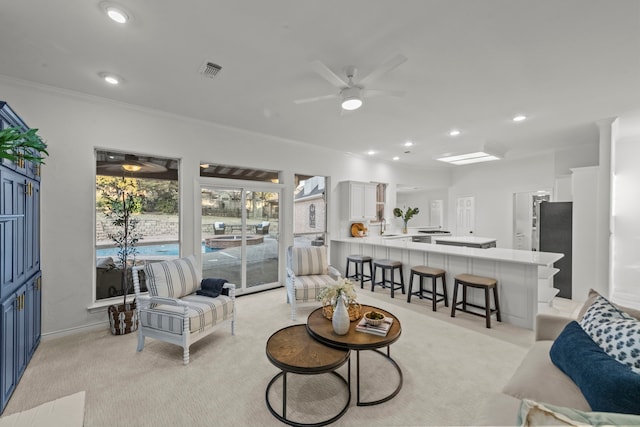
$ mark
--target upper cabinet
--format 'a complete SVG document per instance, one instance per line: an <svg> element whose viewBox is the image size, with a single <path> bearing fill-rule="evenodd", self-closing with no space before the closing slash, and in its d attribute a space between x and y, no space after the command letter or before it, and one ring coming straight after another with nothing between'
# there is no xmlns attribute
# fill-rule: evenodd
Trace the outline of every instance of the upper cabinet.
<svg viewBox="0 0 640 427"><path fill-rule="evenodd" d="M349 221L364 221L376 218L376 184L372 183L351 181L345 181L341 183L342 205L348 209L342 209Z"/></svg>

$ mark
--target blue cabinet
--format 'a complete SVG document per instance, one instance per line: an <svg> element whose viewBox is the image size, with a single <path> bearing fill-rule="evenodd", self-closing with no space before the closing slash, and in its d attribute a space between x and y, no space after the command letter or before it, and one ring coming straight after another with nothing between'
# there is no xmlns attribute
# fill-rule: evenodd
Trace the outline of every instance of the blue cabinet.
<svg viewBox="0 0 640 427"><path fill-rule="evenodd" d="M0 414L3 410L40 341L41 331L41 298L42 278L40 270L40 167L24 160L18 163L2 160L0 164L0 305L1 309L0 324ZM25 125L6 103L0 102L0 129L11 126L27 129Z"/></svg>

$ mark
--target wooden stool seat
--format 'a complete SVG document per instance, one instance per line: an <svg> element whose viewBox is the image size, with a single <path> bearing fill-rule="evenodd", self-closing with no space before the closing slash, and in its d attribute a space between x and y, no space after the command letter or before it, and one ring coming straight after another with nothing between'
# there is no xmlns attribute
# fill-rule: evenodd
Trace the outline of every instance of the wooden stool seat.
<svg viewBox="0 0 640 427"><path fill-rule="evenodd" d="M402 293L405 294L404 279L403 280L402 262L388 259L381 259L373 261L373 265L374 269L373 274L371 290L373 292L375 286L380 286L384 288L391 288L391 298L394 298L394 291L397 289L401 289ZM376 283L375 279L378 268L381 268L382 280ZM396 269L399 270L400 276L400 282L395 281L394 273ZM390 279L386 280L386 271L390 271Z"/></svg>
<svg viewBox="0 0 640 427"><path fill-rule="evenodd" d="M456 310L483 317L485 318L487 328L491 328L491 315L495 312L497 321L501 322L501 318L497 288L497 280L492 278L468 274L460 274L455 276L453 300L452 304L451 317L455 317ZM485 305L483 306L467 302L467 287L484 289ZM457 302L458 286L462 286L462 301ZM491 310L490 301L490 290L492 290L493 294L495 308ZM485 310L484 314L469 310L467 306ZM457 308L460 304L463 308Z"/></svg>
<svg viewBox="0 0 640 427"><path fill-rule="evenodd" d="M372 259L370 256L362 255L347 255L347 264L345 274L346 279L352 278L360 281L361 289L364 285L364 282L368 281L372 281L372 274L373 270L372 263ZM355 274L350 275L349 272L350 264L355 263ZM367 263L369 267L369 275L364 274L364 267Z"/></svg>
<svg viewBox="0 0 640 427"><path fill-rule="evenodd" d="M432 301L432 310L437 311L436 307L438 302L444 301L445 307L449 307L446 283L446 272L442 269L425 266L414 266L411 270L409 289L406 302L411 303L411 296L415 295L422 299L428 299ZM412 292L414 275L418 275L420 279L418 291ZM424 289L423 281L424 277L432 279L432 285L431 290ZM442 293L438 293L437 290L436 279L440 277L442 284Z"/></svg>

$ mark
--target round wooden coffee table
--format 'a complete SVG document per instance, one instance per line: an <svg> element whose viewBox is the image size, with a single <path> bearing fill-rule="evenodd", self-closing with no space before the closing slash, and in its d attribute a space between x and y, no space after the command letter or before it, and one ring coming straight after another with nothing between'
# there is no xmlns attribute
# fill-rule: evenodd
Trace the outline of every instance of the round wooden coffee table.
<svg viewBox="0 0 640 427"><path fill-rule="evenodd" d="M356 331L355 327L359 321L351 322L349 332L344 335L337 335L333 330L332 322L325 318L322 313L322 308L316 309L309 315L306 326L309 334L317 340L325 344L336 348L356 351L357 406L370 406L385 402L396 396L402 388L403 380L402 371L390 354L390 345L399 339L402 331L400 321L392 314L382 309L373 306L361 305L361 313L375 310L394 320L386 336L382 336ZM399 376L399 383L395 390L387 396L379 400L363 402L360 398L360 350L371 350L385 357L397 371ZM386 354L378 349L387 347Z"/></svg>
<svg viewBox="0 0 640 427"><path fill-rule="evenodd" d="M330 347L312 338L308 333L305 324L298 324L281 329L269 337L266 346L266 354L271 363L282 370L271 379L266 389L265 396L267 406L272 415L284 423L294 426L323 426L335 422L347 411L351 399L350 378L350 350ZM305 423L297 422L286 417L287 385L287 373L291 373L307 375L330 373L336 376L346 385L348 392L348 398L345 405L338 414L327 420L314 423ZM281 415L274 410L269 400L269 390L279 377L283 377L283 406ZM349 361L347 380L335 371Z"/></svg>

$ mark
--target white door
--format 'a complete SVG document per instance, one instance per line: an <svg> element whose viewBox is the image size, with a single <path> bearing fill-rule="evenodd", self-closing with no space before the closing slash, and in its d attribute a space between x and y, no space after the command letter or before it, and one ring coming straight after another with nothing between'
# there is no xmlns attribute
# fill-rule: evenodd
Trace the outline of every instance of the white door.
<svg viewBox="0 0 640 427"><path fill-rule="evenodd" d="M474 230L474 197L459 197L457 200L457 234L461 236L473 234Z"/></svg>
<svg viewBox="0 0 640 427"><path fill-rule="evenodd" d="M443 225L442 221L443 215L443 200L432 200L430 203L430 225L435 226L442 227Z"/></svg>

